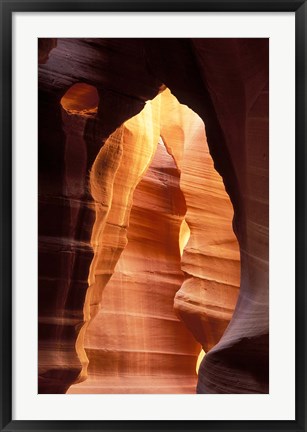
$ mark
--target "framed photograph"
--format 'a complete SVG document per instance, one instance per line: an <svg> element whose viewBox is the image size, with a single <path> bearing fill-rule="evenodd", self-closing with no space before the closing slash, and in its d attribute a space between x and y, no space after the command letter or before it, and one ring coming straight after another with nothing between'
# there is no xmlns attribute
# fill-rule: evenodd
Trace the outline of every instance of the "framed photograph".
<svg viewBox="0 0 307 432"><path fill-rule="evenodd" d="M135 430L306 431L305 184L306 102L306 1L254 1L138 2L116 1L71 2L43 1L27 2L1 1L1 108L2 132L1 155L1 431L30 430Z"/></svg>

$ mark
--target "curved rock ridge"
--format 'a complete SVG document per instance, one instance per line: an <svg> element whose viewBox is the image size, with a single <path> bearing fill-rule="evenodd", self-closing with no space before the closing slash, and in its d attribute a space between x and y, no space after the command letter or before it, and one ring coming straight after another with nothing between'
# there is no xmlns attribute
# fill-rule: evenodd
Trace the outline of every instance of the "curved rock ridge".
<svg viewBox="0 0 307 432"><path fill-rule="evenodd" d="M57 142L53 131L48 128L40 135L40 139L54 147L54 154L61 145L61 158L47 160L44 164L40 163L40 167L44 166L43 173L39 173L39 240L38 244L39 256L39 298L39 350L38 354L39 370L39 393L65 393L71 382L76 380L80 371L80 363L75 348L76 334L83 320L82 308L87 287L88 270L93 257L93 252L88 240L90 237L95 215L92 198L88 190L87 174L90 164L89 149L84 136L87 121L95 115L95 111L86 111L84 105L80 111L69 112L59 106L63 134Z"/></svg>
<svg viewBox="0 0 307 432"><path fill-rule="evenodd" d="M234 204L236 219L234 228L240 244L241 272L240 294L233 317L221 340L203 360L199 373L198 391L202 393L269 393L269 387L269 210L269 140L268 39L243 40L239 45L236 40L222 41L215 57L211 59L212 49L216 49L216 40L212 39L205 45L196 40L193 44L201 69L203 78L209 89L215 89L210 92L213 104L226 138L226 145L231 156L240 192L239 201ZM227 79L231 85L225 86ZM223 99L217 96L224 93ZM234 195L228 190L230 196Z"/></svg>
<svg viewBox="0 0 307 432"><path fill-rule="evenodd" d="M158 92L160 83L148 73L143 55L143 44L139 39L125 41L112 39L60 39L39 39L38 102L39 179L39 197L38 201L39 215L39 343L39 393L65 393L70 384L74 382L80 373L81 366L75 348L76 339L83 324L83 308L88 285L88 272L94 254L90 242L92 228L95 217L95 205L89 190L89 172L104 142L116 128L143 108L146 100L152 99ZM79 108L63 110L60 102L75 85L80 86L88 85L96 89L99 97L97 109L89 110L87 104L80 107L80 93L71 95L71 100L79 104ZM136 69L143 70L136 81Z"/></svg>
<svg viewBox="0 0 307 432"><path fill-rule="evenodd" d="M234 208L234 229L240 245L241 271L240 295L231 322L218 344L205 356L199 370L198 393L269 393L269 265L268 256L269 246L269 91L269 39L211 39L172 40L146 39L146 45L149 62L153 74L163 81L181 103L186 104L197 113L205 121L208 143L215 167L222 177Z"/></svg>
<svg viewBox="0 0 307 432"><path fill-rule="evenodd" d="M166 151L161 140L148 170L134 191L127 235L128 243L119 258L112 276L101 294L100 309L87 328L84 339L84 347L89 360L87 379L81 383L70 387L69 393L195 393L197 381L195 369L199 346L176 316L173 307L173 300L184 279L180 267L179 232L182 220L186 211L185 201L179 187L179 174L172 158ZM96 275L97 285L105 282Z"/></svg>
<svg viewBox="0 0 307 432"><path fill-rule="evenodd" d="M163 137L150 153L154 155L148 171L146 158L143 178L137 186L133 183L129 190L128 167L138 164L137 155L146 152L147 137L138 140L143 123L133 118L114 134L125 137L117 142L111 136L96 159L91 174L91 190L96 203L96 221L93 228L92 243L95 253L89 276L90 285L84 310L86 324L78 337L77 350L85 366L80 380L86 380L69 388L68 393L196 393L196 365L200 347L176 316L173 306L174 296L176 312L207 351L217 343L230 320L238 294L239 278L239 263L238 248L231 224L233 213L229 198L225 191L221 177L215 171L208 149L203 121L186 106L181 105L169 90L165 90L149 104L155 107L159 103L159 113L155 118L157 130ZM113 223L108 230L108 220L114 206L113 217L118 217L116 228L128 225L126 245L124 229L120 241ZM146 117L146 131L152 129L146 107L137 117ZM129 127L131 143L126 143L124 130ZM223 267L225 272L223 282L216 281ZM121 159L124 150L130 155L127 161ZM127 175L116 178L119 171ZM113 158L113 142L117 151ZM195 334L195 327L199 329L199 334ZM121 211L125 219L119 218Z"/></svg>
<svg viewBox="0 0 307 432"><path fill-rule="evenodd" d="M226 252L226 244L223 240L221 261L213 259L217 245L203 243L205 253L198 254L189 246L198 240L192 230L199 227L197 215L200 207L190 195L190 185L186 184L186 202L191 228L184 217L179 234L179 250L183 253L184 283L175 300L175 309L196 339L209 349L200 366L197 389L198 393L267 393L269 389L269 360L268 211L269 207L268 108L269 89L268 84L268 39L82 39L39 39L39 107L38 114L39 182L39 393L65 393L68 387L76 380L81 368L75 349L76 338L83 324L83 308L88 286L88 274L93 252L90 242L95 215L95 204L89 190L89 172L104 142L123 124L142 110L146 101L154 99L164 83L182 104L189 106L205 121L208 144L215 168L222 177L234 209L233 227L240 245L241 279L239 299L230 323L220 339L222 331L231 312L220 309L221 301L217 294L224 278L229 287L236 288L230 278L229 264L236 262L234 250ZM80 114L62 111L61 100L69 88L76 83L83 83L96 87L99 98L97 111ZM188 166L184 172L183 145L174 145L174 141L182 142L187 137L181 126L167 136L167 125L160 115L160 136L169 153L173 155L176 168L181 174L181 188L184 192L184 177L194 180L193 168ZM198 263L211 259L210 272L214 272L214 265L221 266L222 260L227 271L222 274L203 277L202 272L194 267L194 258ZM190 306L195 299L195 285L200 293L209 295L201 312L199 299L195 303L194 313ZM202 289L204 280L218 283L219 288L211 292ZM214 324L209 332L199 331L205 316ZM218 309L208 308L211 300ZM235 292L227 302L233 302ZM220 338L219 342L210 348Z"/></svg>
<svg viewBox="0 0 307 432"><path fill-rule="evenodd" d="M100 151L91 170L90 181L91 193L95 202L96 217L92 232L91 243L94 253L94 257L90 267L88 280L89 286L86 296L83 310L85 323L80 331L76 344L76 349L83 368L78 379L82 381L87 375L88 358L84 346L84 339L89 324L101 307L101 298L103 290L113 274L115 266L123 250L127 244L127 230L132 203L133 193L142 176L147 169L154 155L159 138L160 96L157 96L154 100L147 103L141 113L126 122L110 136Z"/></svg>
<svg viewBox="0 0 307 432"><path fill-rule="evenodd" d="M168 90L162 94L161 123L161 133L165 143L174 157L181 172L180 187L186 200L187 210L185 221L189 228L190 232L189 240L184 250L181 262L181 267L185 274L185 281L176 295L174 304L176 311L206 352L216 345L224 332L231 318L237 300L240 283L240 261L238 243L232 229L233 209L221 178L214 168L212 159L209 153L204 124L200 117L186 106L181 104L177 100Z"/></svg>

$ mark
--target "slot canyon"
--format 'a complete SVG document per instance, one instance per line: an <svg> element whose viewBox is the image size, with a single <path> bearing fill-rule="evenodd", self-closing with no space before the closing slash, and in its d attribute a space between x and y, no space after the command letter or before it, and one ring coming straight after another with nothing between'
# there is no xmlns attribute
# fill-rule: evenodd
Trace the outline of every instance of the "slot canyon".
<svg viewBox="0 0 307 432"><path fill-rule="evenodd" d="M268 39L90 39L38 39L38 267L38 393L110 393L121 394L265 393L269 393L268 215L269 211L268 74Z"/></svg>

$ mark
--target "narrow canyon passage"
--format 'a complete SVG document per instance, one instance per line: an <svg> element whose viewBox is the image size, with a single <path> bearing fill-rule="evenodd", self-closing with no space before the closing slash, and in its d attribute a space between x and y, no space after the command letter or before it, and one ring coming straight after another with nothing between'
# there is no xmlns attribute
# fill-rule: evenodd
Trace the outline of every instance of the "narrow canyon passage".
<svg viewBox="0 0 307 432"><path fill-rule="evenodd" d="M38 40L39 65L38 70L38 382L38 393L119 392L122 383L122 393L136 392L259 393L269 393L269 56L269 40L244 38L210 39L140 39L61 38ZM167 194L180 188L187 208L180 211L180 197ZM206 354L201 362L197 358L201 344ZM158 366L160 381L149 383L148 376L157 378ZM173 250L175 231L180 245ZM197 359L199 364L198 377L194 374ZM118 378L108 379L109 372Z"/></svg>
<svg viewBox="0 0 307 432"><path fill-rule="evenodd" d="M96 199L96 221L93 228L92 243L95 253L90 269L89 278L90 283L84 307L84 325L79 334L76 346L83 368L79 382L71 386L67 393L195 393L197 380L196 367L198 356L202 347L207 351L219 341L231 318L238 294L239 280L239 259L237 243L231 225L233 210L221 178L214 169L207 145L204 125L201 119L189 108L180 104L166 88L138 115L128 121L111 136L97 157L91 175L92 196ZM133 173L132 164L139 166L140 176ZM154 135L159 131L164 138ZM154 143L155 136L159 143Z"/></svg>
<svg viewBox="0 0 307 432"><path fill-rule="evenodd" d="M112 277L102 293L100 310L87 328L84 343L89 362L87 379L80 384L71 386L68 393L195 393L197 378L195 367L200 346L195 340L175 314L173 304L174 298L183 281L180 261L179 238L180 227L186 211L185 201L179 186L179 172L172 157L168 154L161 139L154 157L148 170L141 181L135 189L127 234L128 243L120 257Z"/></svg>

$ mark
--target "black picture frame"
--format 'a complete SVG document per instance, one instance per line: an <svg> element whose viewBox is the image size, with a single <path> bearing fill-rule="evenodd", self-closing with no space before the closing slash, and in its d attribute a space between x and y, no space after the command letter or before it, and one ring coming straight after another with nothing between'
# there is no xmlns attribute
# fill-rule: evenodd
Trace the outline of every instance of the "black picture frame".
<svg viewBox="0 0 307 432"><path fill-rule="evenodd" d="M307 5L305 0L208 0L177 1L111 0L71 1L49 0L15 1L1 0L1 144L0 148L1 178L1 229L0 233L1 245L0 273L1 277L0 303L1 311L1 365L0 369L1 383L1 431L55 431L78 430L90 431L99 430L132 430L165 431L170 430L241 431L307 431L306 416L306 298L306 234L305 230L306 210L306 85L307 71L306 67L307 55ZM129 11L152 12L187 12L191 11L234 12L295 12L296 100L296 163L295 167L296 185L296 233L295 237L296 245L296 396L296 420L292 421L139 421L16 421L12 420L12 255L12 88L12 16L14 12L93 12L95 11L125 12Z"/></svg>

